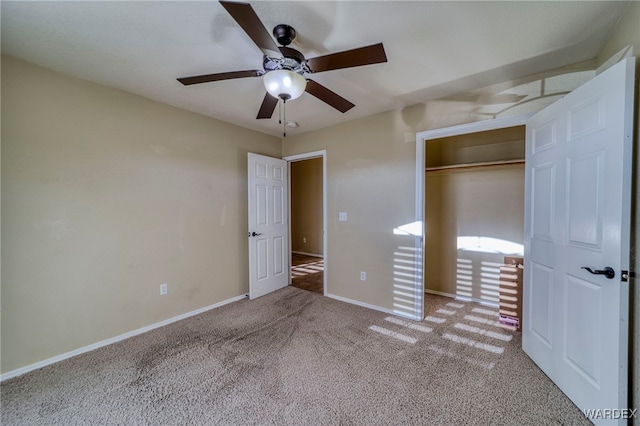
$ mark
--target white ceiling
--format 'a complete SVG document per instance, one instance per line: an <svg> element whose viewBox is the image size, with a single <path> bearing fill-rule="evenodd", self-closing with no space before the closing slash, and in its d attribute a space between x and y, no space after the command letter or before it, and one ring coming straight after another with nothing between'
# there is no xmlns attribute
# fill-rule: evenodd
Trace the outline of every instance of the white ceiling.
<svg viewBox="0 0 640 426"><path fill-rule="evenodd" d="M371 1L290 2L256 1L251 4L269 32L278 23L290 24L298 31L298 37L292 45L308 58L376 43L384 42L388 63L312 74L312 78L356 104L355 108L343 114L308 94L287 104L287 119L299 122L299 128L286 131L290 134L306 132L362 117L517 78L595 58L629 2L593 1L501 1L493 2ZM250 69L262 69L262 54L217 1L127 1L39 2L2 0L1 5L2 52L65 73L276 136L283 134L276 112L271 120L255 120L265 92L260 78L248 78L185 86L176 81L176 77Z"/></svg>

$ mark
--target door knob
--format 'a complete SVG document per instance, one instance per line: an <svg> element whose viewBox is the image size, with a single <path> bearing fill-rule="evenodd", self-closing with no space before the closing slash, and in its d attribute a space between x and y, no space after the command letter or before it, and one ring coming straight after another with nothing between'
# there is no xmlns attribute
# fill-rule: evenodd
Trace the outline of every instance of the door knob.
<svg viewBox="0 0 640 426"><path fill-rule="evenodd" d="M615 277L615 273L614 269L608 266L601 270L594 270L589 267L584 267L580 268L586 270L592 274L597 275L605 275L605 277L609 279L613 279Z"/></svg>
<svg viewBox="0 0 640 426"><path fill-rule="evenodd" d="M249 235L250 237L254 237L262 235L262 233L257 233L254 231L255 232L251 232Z"/></svg>

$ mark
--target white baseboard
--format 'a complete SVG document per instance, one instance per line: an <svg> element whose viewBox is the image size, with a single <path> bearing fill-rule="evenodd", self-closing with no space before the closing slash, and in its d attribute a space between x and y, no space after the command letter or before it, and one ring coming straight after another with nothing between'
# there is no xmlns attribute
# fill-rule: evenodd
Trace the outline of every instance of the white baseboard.
<svg viewBox="0 0 640 426"><path fill-rule="evenodd" d="M292 251L293 254L296 254L309 256L314 257L323 258L325 257L321 254L317 254L304 252L298 251Z"/></svg>
<svg viewBox="0 0 640 426"><path fill-rule="evenodd" d="M358 301L327 293L325 296L333 299L352 304L366 308L378 311L397 316L399 316L413 320L422 321L406 313L400 312L395 311L390 309L381 307Z"/></svg>
<svg viewBox="0 0 640 426"><path fill-rule="evenodd" d="M67 352L21 368L16 369L0 375L0 382L64 360L126 339L167 325L202 313L248 297L248 293L229 299L170 318L151 325L140 328L108 339L98 342Z"/></svg>
<svg viewBox="0 0 640 426"><path fill-rule="evenodd" d="M443 292L433 290L425 289L425 293L438 295L455 299L463 301L469 301L478 303L484 305L494 307L499 307L499 303L468 297L465 297L454 294Z"/></svg>

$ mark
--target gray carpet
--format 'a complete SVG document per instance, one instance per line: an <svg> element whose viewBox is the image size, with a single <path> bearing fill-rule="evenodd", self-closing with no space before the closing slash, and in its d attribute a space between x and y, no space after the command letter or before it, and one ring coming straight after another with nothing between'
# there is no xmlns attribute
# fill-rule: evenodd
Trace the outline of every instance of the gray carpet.
<svg viewBox="0 0 640 426"><path fill-rule="evenodd" d="M418 323L344 303L290 286L254 301L243 300L24 375L1 384L1 425L85 425L89 424L154 425L194 424L283 425L379 425L419 424L428 425L567 425L590 424L576 408L521 351L520 333L498 327L495 310L429 295L429 320Z"/></svg>

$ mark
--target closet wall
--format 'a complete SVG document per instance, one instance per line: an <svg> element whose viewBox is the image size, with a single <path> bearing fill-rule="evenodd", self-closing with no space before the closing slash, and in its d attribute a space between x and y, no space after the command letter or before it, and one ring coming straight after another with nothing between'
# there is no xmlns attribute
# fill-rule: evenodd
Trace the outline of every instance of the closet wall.
<svg viewBox="0 0 640 426"><path fill-rule="evenodd" d="M498 303L498 274L505 255L522 255L524 216L524 126L431 140L426 143L425 216L425 288L427 292L474 299L492 303Z"/></svg>

